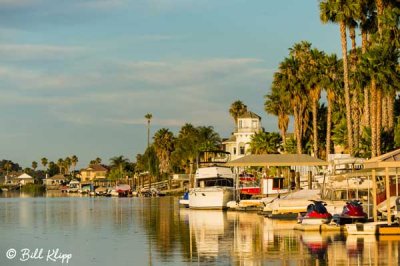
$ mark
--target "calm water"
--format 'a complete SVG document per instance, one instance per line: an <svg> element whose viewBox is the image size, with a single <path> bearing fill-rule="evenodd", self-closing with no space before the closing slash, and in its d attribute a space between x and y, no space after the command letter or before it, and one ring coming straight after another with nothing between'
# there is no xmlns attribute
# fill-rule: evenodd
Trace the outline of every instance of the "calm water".
<svg viewBox="0 0 400 266"><path fill-rule="evenodd" d="M64 257L64 265L199 265L399 265L400 237L348 236L337 234L304 233L292 230L294 222L271 220L253 213L210 211L198 211L178 208L177 199L172 197L156 198L106 198L74 197L25 197L19 194L8 197L4 192L0 201L0 265L61 265ZM72 257L67 261L68 255Z"/></svg>

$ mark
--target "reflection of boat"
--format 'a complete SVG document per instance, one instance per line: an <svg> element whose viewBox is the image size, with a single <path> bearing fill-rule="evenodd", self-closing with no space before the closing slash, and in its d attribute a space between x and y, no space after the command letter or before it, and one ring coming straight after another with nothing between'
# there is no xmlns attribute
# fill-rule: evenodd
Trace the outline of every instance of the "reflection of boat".
<svg viewBox="0 0 400 266"><path fill-rule="evenodd" d="M213 257L217 257L222 248L223 249L229 250L229 245L224 247L221 239L223 238L226 219L226 213L214 210L199 210L181 209L182 213L187 215L186 218L188 218L189 224L190 229L194 237L197 249L197 253L202 256Z"/></svg>
<svg viewBox="0 0 400 266"><path fill-rule="evenodd" d="M300 236L301 241L305 244L309 251L312 255L317 257L317 258L321 259L325 258L325 257L327 253L327 249L330 241L330 238L320 234L319 232L306 232L301 235Z"/></svg>
<svg viewBox="0 0 400 266"><path fill-rule="evenodd" d="M234 199L234 177L231 168L219 166L216 164L226 162L229 158L229 153L223 152L204 152L203 157L204 155L205 162L198 162L198 165L203 164L210 165L205 167L201 167L196 170L194 184L194 188L190 189L189 194L189 208L196 209L223 209L227 208L227 203Z"/></svg>

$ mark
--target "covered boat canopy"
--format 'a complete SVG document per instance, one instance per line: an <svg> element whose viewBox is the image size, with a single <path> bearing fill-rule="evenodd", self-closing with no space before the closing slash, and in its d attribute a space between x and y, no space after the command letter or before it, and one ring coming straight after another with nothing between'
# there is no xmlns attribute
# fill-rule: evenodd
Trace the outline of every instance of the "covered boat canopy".
<svg viewBox="0 0 400 266"><path fill-rule="evenodd" d="M287 166L327 166L328 162L322 160L305 154L263 154L261 155L247 155L238 159L227 162L226 166L238 167L253 166L261 166L259 167L268 166L282 166L280 167Z"/></svg>
<svg viewBox="0 0 400 266"><path fill-rule="evenodd" d="M368 169L387 168L400 168L400 149L398 149L391 152L373 158L364 162L364 168Z"/></svg>

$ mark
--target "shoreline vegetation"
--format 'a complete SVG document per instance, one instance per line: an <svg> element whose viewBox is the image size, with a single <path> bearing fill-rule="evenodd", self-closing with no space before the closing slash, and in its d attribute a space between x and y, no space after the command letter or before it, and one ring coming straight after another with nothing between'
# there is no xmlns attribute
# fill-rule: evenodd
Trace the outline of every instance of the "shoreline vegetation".
<svg viewBox="0 0 400 266"><path fill-rule="evenodd" d="M400 99L398 95L400 87L399 51L400 43L400 2L393 0L344 0L321 0L316 3L319 7L320 23L333 23L341 29L338 38L342 48L342 55L328 54L320 49L313 47L309 41L297 41L289 50L288 55L282 60L273 76L273 80L265 99L264 108L267 114L277 116L279 133L262 130L253 136L247 152L255 154L272 153L305 153L324 160L332 153L347 153L355 157L371 158L390 151L400 146ZM145 173L149 183L170 179L173 173L186 174L194 174L196 157L200 151L218 149L223 149L223 140L212 126L195 126L190 123L184 124L176 135L167 128L158 129L151 138L150 132L153 115L149 112L143 117L147 128L147 149L131 161L122 155L111 158L108 165L104 165L99 157L93 160L87 165L102 164L108 168L107 180L122 180ZM46 158L41 159L42 170L37 170L39 163L35 161L22 171L35 177L35 183L40 184L45 177L60 174L67 175L70 179L79 178L76 168L78 157L75 155L54 161L50 161ZM4 159L0 164L0 177L4 177L13 172L21 172L22 168L17 163ZM229 111L236 125L238 117L247 111L247 107L240 99L231 104ZM288 133L289 123L295 125L293 134ZM361 36L361 43L357 43L357 36Z"/></svg>

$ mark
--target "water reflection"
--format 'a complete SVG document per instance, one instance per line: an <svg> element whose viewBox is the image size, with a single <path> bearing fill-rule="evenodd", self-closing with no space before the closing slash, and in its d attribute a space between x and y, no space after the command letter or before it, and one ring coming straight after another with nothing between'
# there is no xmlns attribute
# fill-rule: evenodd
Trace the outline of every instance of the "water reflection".
<svg viewBox="0 0 400 266"><path fill-rule="evenodd" d="M179 209L176 198L171 197L159 198L99 198L83 197L75 195L52 195L48 197L4 197L0 199L0 233L2 241L0 243L0 265L20 265L14 261L8 261L3 254L9 248L41 248L58 247L75 255L69 265L186 265L191 264L210 265L399 265L400 236L348 236L335 233L303 232L293 231L294 222L268 219L254 213L231 212ZM28 265L44 265L39 260Z"/></svg>

